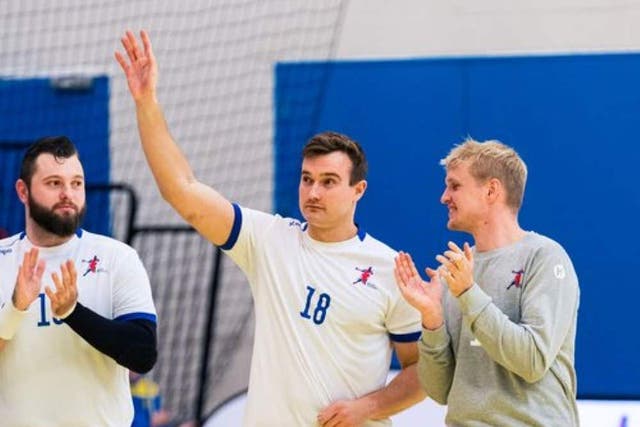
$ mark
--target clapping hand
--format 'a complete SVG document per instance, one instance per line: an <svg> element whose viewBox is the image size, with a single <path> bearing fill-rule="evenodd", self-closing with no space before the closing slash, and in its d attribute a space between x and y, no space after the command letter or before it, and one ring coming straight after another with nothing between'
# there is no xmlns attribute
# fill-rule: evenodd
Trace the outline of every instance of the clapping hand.
<svg viewBox="0 0 640 427"><path fill-rule="evenodd" d="M439 272L430 268L424 269L430 281L423 280L420 276L410 255L404 252L400 252L395 260L395 267L394 272L396 281L403 296L409 303L421 313L423 326L428 329L437 329L443 324L444 320L443 315L442 300L443 286L439 279Z"/></svg>

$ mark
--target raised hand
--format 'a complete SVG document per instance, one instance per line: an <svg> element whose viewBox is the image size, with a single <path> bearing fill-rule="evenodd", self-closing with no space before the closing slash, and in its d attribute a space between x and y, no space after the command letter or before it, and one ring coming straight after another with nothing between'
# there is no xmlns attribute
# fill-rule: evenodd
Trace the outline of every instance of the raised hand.
<svg viewBox="0 0 640 427"><path fill-rule="evenodd" d="M438 271L428 268L425 271L430 280L425 282L420 276L411 257L408 253L400 252L395 260L395 267L394 272L396 281L403 296L413 307L420 311L423 325L429 329L436 329L444 323L442 303L443 286L439 279L439 275Z"/></svg>
<svg viewBox="0 0 640 427"><path fill-rule="evenodd" d="M74 264L72 260L68 260L60 266L61 278L54 271L51 276L56 288L55 293L49 286L44 289L51 302L51 308L54 316L59 318L66 317L75 306L78 297L77 284L77 272Z"/></svg>
<svg viewBox="0 0 640 427"><path fill-rule="evenodd" d="M436 258L441 264L442 277L446 280L449 290L454 296L458 297L472 286L474 282L473 273L473 253L469 244L465 242L462 249L453 242L448 243L449 250L445 251L443 255L437 255Z"/></svg>
<svg viewBox="0 0 640 427"><path fill-rule="evenodd" d="M30 305L38 296L40 292L42 276L45 270L45 260L38 260L39 254L38 248L31 248L24 256L22 265L19 267L12 299L13 304L16 309L23 311L27 309Z"/></svg>
<svg viewBox="0 0 640 427"><path fill-rule="evenodd" d="M131 31L127 31L121 39L121 42L127 54L128 60L119 52L115 51L115 57L125 74L130 92L135 102L147 100L157 101L156 96L157 73L158 73L156 60L152 48L150 39L148 35L145 31L141 31L140 34L144 50L141 50L135 37Z"/></svg>

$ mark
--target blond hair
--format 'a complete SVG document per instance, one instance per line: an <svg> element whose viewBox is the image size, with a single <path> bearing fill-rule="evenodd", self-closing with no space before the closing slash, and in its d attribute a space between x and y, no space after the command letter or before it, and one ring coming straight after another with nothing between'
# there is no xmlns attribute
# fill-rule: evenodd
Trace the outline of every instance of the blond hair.
<svg viewBox="0 0 640 427"><path fill-rule="evenodd" d="M522 205L527 176L527 166L514 149L496 140L491 140L480 142L468 137L464 142L454 147L445 158L440 160L440 164L448 170L456 167L461 161L469 161L469 171L476 180L483 183L490 179L495 178L499 180L506 190L506 204L517 213Z"/></svg>

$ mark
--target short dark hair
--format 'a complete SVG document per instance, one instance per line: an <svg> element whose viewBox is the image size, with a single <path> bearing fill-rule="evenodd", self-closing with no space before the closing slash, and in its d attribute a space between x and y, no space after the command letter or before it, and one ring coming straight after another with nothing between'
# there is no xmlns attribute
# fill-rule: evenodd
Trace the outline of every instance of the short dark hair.
<svg viewBox="0 0 640 427"><path fill-rule="evenodd" d="M344 152L350 158L352 165L349 184L353 185L360 181L365 179L368 171L368 163L364 151L358 142L343 134L331 131L327 131L315 135L309 140L303 149L302 154L303 159L329 154L336 151Z"/></svg>
<svg viewBox="0 0 640 427"><path fill-rule="evenodd" d="M32 145L28 147L24 155L21 166L19 179L23 180L30 188L31 179L35 171L35 164L38 157L42 154L52 154L56 160L61 159L67 159L75 155L78 155L78 151L72 141L66 136L48 136L36 140Z"/></svg>

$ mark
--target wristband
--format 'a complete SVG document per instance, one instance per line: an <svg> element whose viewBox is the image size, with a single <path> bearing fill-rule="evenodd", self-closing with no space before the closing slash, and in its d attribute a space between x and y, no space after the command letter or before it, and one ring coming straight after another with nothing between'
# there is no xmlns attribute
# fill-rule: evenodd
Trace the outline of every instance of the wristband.
<svg viewBox="0 0 640 427"><path fill-rule="evenodd" d="M62 315L56 317L60 320L64 320L65 319L72 314L76 307L77 303L77 301L76 301L69 310Z"/></svg>
<svg viewBox="0 0 640 427"><path fill-rule="evenodd" d="M0 308L0 339L9 340L13 338L22 321L26 315L28 311L21 311L14 307L12 302L8 302L1 305Z"/></svg>

